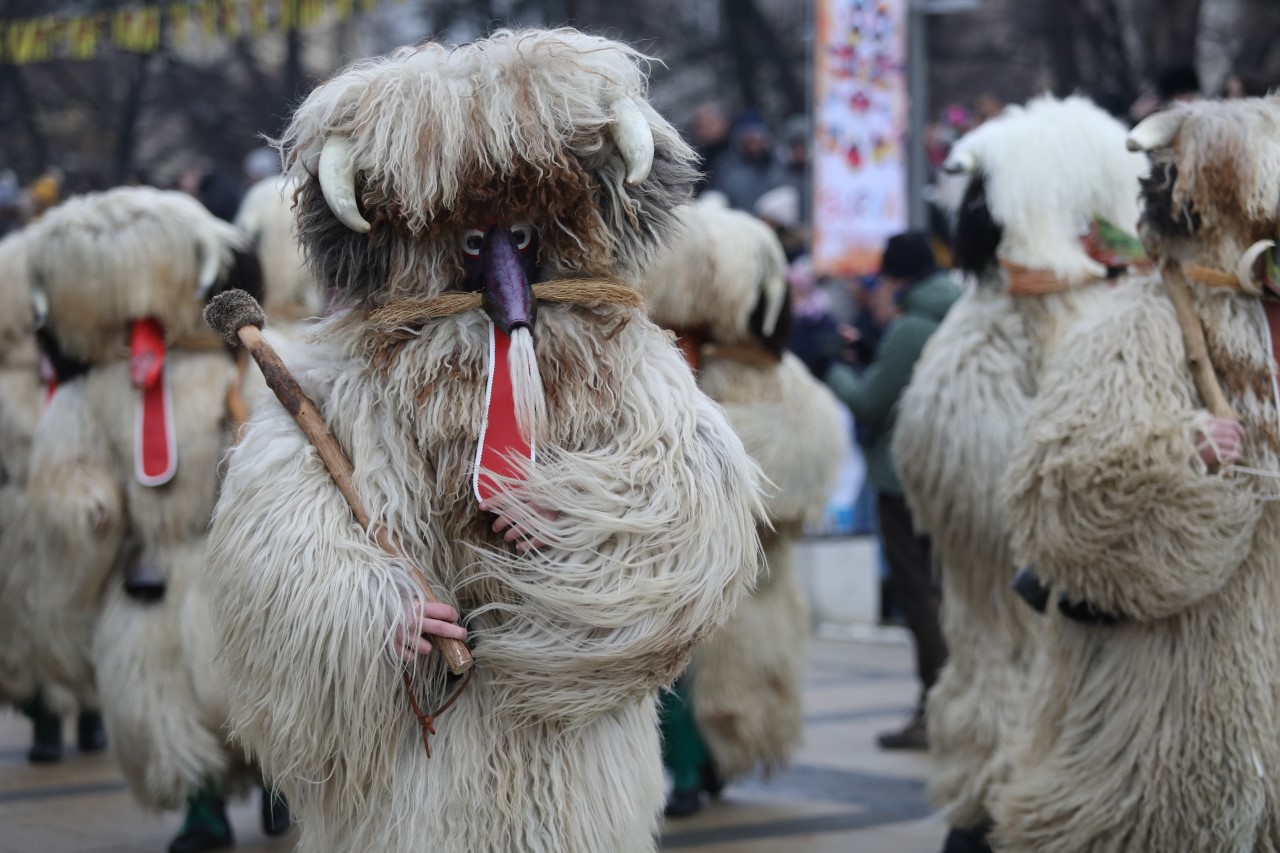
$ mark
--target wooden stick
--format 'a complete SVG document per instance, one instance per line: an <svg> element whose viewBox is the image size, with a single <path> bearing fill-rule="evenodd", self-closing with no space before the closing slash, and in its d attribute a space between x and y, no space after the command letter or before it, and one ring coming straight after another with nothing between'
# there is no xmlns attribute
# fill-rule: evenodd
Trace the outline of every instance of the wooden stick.
<svg viewBox="0 0 1280 853"><path fill-rule="evenodd" d="M245 294L252 306L241 304L240 291L229 291L212 301L206 311L206 320L225 337L232 331L260 367L266 382L315 448L360 525L371 532L381 549L404 563L425 601L439 603L421 569L412 562L389 531L381 524L371 525L371 518L354 484L353 467L344 451L328 428L318 410L302 389L258 327L262 317L260 306ZM434 637L433 644L442 654L451 673L460 674L472 669L473 659L465 643L454 638ZM219 320L228 317L233 321L220 328Z"/></svg>
<svg viewBox="0 0 1280 853"><path fill-rule="evenodd" d="M1166 262L1161 265L1162 278L1171 301L1174 306L1183 337L1187 363L1198 391L1205 406L1214 417L1239 420L1226 398L1209 357L1203 327L1195 306L1194 297L1180 267L1175 262Z"/></svg>

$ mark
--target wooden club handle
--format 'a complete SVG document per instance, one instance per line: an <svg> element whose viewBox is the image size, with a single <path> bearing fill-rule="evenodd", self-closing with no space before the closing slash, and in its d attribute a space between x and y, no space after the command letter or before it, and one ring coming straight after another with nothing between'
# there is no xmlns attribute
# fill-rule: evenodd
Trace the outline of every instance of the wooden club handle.
<svg viewBox="0 0 1280 853"><path fill-rule="evenodd" d="M1194 297L1181 270L1176 263L1168 262L1161 265L1162 278L1175 311L1182 334L1188 366L1192 374L1194 382L1205 406L1214 417L1239 420L1226 398L1209 357L1203 327L1195 306Z"/></svg>
<svg viewBox="0 0 1280 853"><path fill-rule="evenodd" d="M381 524L373 525L354 483L352 464L324 421L317 408L305 394L273 348L255 325L244 325L236 331L239 339L259 366L269 386L315 448L360 525L372 533L379 546L406 565L423 598L430 602L439 602L422 571L407 556L388 530ZM471 669L474 663L470 652L464 642L452 638L434 637L432 643L442 654L451 673L461 674Z"/></svg>

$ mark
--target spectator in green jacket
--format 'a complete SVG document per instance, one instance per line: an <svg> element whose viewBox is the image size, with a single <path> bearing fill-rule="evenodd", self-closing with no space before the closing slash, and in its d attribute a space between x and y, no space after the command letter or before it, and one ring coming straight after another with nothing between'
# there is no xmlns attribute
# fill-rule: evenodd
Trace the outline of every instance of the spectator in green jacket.
<svg viewBox="0 0 1280 853"><path fill-rule="evenodd" d="M889 587L904 616L915 643L918 675L922 686L921 699L913 717L902 730L880 735L879 742L883 749L927 749L924 719L924 697L935 682L948 653L939 624L939 595L928 537L917 535L889 452L900 398L911 379L914 367L927 341L961 293L958 285L947 272L938 268L928 237L923 232L907 232L890 238L884 250L879 284L872 296L870 308L884 329L873 360L860 375L847 365L837 363L827 370L825 380L833 392L848 406L856 420L867 461L869 483L877 490L881 541L889 568Z"/></svg>

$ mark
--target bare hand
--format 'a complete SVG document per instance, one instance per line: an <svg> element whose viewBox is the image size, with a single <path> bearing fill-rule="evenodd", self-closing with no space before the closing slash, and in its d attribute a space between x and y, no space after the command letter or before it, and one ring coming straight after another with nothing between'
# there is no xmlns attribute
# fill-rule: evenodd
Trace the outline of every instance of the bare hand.
<svg viewBox="0 0 1280 853"><path fill-rule="evenodd" d="M482 510L495 513L497 517L492 526L493 533L504 534L504 540L508 543L514 543L516 552L523 554L530 550L546 547L547 543L534 537L495 507L492 501L482 501L479 506ZM551 521L557 520L560 516L558 512L532 505L528 508L535 514Z"/></svg>
<svg viewBox="0 0 1280 853"><path fill-rule="evenodd" d="M411 663L418 654L425 655L431 652L432 646L426 635L465 640L467 631L462 626L455 624L459 618L458 612L447 604L432 602L422 602L419 608L412 609L409 615L409 624L417 623L417 631L401 628L397 630L395 637L395 646L398 656L405 661Z"/></svg>
<svg viewBox="0 0 1280 853"><path fill-rule="evenodd" d="M1210 467L1233 464L1241 459L1245 438L1243 427L1234 419L1214 417L1207 424L1207 433L1197 433L1196 437L1197 449L1201 459Z"/></svg>

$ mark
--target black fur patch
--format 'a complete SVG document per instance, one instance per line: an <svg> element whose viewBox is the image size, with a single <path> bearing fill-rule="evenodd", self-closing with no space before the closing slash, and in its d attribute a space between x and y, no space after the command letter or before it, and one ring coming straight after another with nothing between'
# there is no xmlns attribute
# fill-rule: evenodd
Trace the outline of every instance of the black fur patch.
<svg viewBox="0 0 1280 853"><path fill-rule="evenodd" d="M1201 224L1200 216L1194 211L1183 208L1175 209L1173 195L1177 179L1177 165L1170 162L1153 162L1150 174L1141 180L1141 197L1143 201L1143 222L1152 232L1163 236L1178 237L1188 236L1198 230Z"/></svg>
<svg viewBox="0 0 1280 853"><path fill-rule="evenodd" d="M90 365L64 353L54 330L47 324L36 331L37 345L40 351L51 362L56 380L60 383L65 383L87 373L90 369Z"/></svg>
<svg viewBox="0 0 1280 853"><path fill-rule="evenodd" d="M248 293L261 304L265 294L263 274L260 262L255 252L250 249L245 251L235 250L230 268L214 284L206 295L206 303L222 293L231 290L242 290Z"/></svg>
<svg viewBox="0 0 1280 853"><path fill-rule="evenodd" d="M985 174L979 170L973 177L967 187L958 211L953 240L953 257L956 268L973 275L981 275L996 263L997 251L1003 236L1003 226L994 219L988 206L985 190Z"/></svg>
<svg viewBox="0 0 1280 853"><path fill-rule="evenodd" d="M792 314L790 293L787 291L772 335L765 335L763 329L766 307L765 295L761 293L757 300L749 320L749 327L754 338L768 351L780 357L786 349L792 333L794 323Z"/></svg>

